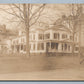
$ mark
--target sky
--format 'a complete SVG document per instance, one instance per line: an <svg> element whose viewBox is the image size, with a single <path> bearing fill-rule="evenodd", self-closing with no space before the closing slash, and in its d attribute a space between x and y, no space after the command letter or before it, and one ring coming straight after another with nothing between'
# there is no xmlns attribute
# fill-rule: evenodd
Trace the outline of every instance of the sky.
<svg viewBox="0 0 84 84"><path fill-rule="evenodd" d="M69 8L66 7L68 7L67 4L47 4L43 12L43 14L40 18L39 20L43 22L48 22L46 23L51 24L55 21L60 17L61 17L61 15L70 13L69 12ZM22 27L21 24L22 26L21 22L20 24L16 22L8 22L10 21L6 19L10 19L13 17L11 15L1 10L1 8L7 9L8 5L9 4L0 4L0 23L1 25L5 24L7 29L11 29L15 30L21 28ZM19 24L19 25L18 26L18 24Z"/></svg>

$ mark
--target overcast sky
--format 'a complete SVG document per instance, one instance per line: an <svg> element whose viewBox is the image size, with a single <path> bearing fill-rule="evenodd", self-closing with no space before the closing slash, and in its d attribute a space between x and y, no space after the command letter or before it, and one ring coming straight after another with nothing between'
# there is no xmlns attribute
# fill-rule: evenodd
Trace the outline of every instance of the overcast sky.
<svg viewBox="0 0 84 84"><path fill-rule="evenodd" d="M64 14L68 15L67 14L69 13L69 9L68 9L66 4L47 4L47 5L44 10L44 14L41 18L40 16L40 20L42 20L44 22L48 22L48 24L52 24L54 20L55 21L57 19L59 19L57 18ZM12 16L1 10L0 11L0 23L1 25L6 24L6 27L9 29L15 29L21 27L17 25L19 24L15 22L10 22L6 19L9 18L10 20ZM6 5L1 4L0 7L1 8L7 9L5 8L9 7ZM19 25L21 25L20 23ZM53 20L53 21L52 22L52 20Z"/></svg>

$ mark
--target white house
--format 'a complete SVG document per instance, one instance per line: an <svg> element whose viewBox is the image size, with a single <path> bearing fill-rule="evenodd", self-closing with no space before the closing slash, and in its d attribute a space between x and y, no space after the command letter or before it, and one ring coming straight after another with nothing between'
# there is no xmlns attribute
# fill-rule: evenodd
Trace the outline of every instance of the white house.
<svg viewBox="0 0 84 84"><path fill-rule="evenodd" d="M33 54L37 53L35 54L42 53L40 54L45 53L72 53L72 35L68 32L60 30L56 30L56 28L40 29L36 29L36 28L32 30L31 30L29 34L30 49L30 53ZM16 36L18 37L12 39L11 42L12 42L11 44L12 50L15 54L16 52L19 53L26 53L26 37L25 32L21 31L19 31L19 36ZM75 49L74 51L75 53L78 52L78 43L79 39L78 38L78 34L76 34L75 37Z"/></svg>

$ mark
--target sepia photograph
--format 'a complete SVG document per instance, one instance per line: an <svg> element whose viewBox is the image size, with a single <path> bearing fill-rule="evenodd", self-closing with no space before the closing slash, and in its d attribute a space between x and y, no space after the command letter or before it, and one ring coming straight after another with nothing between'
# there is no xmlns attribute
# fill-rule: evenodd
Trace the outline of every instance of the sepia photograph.
<svg viewBox="0 0 84 84"><path fill-rule="evenodd" d="M55 81L60 80L58 81L64 80L68 81L77 80L83 80L84 82L84 4L36 4L27 3L19 4L12 3L10 4L0 4L0 81L3 80L15 80L40 81Z"/></svg>

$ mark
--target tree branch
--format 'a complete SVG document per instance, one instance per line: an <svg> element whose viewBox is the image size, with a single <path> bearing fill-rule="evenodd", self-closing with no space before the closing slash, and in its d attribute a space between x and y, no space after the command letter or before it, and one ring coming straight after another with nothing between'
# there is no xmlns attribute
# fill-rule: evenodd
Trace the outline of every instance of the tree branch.
<svg viewBox="0 0 84 84"><path fill-rule="evenodd" d="M44 4L38 8L31 16L29 20L31 20L42 8L45 7L45 4Z"/></svg>

